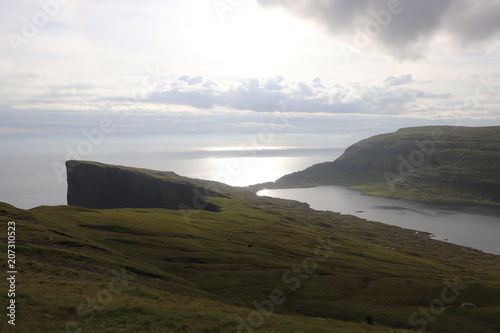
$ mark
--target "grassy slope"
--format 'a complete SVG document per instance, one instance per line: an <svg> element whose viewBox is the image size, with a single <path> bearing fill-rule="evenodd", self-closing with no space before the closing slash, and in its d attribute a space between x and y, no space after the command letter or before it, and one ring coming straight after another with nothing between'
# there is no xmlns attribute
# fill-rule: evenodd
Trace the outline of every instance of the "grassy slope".
<svg viewBox="0 0 500 333"><path fill-rule="evenodd" d="M253 312L253 302L267 301L275 288L285 293L286 301L275 308L275 313L265 318L259 332L389 332L388 326L398 333L409 327L408 317L420 307L427 308L432 300L439 298L444 287L443 281L457 279L468 287L451 306L430 325L428 332L496 332L500 324L498 300L500 296L500 257L429 239L411 231L328 212L316 212L297 202L258 197L238 190L229 198L213 198L209 200L223 208L223 212L191 211L187 221L185 212L160 209L136 209L92 210L68 206L40 207L25 211L0 203L1 240L4 245L7 220L17 221L18 255L18 315L16 328L6 327L6 319L0 322L0 332L62 332L68 322L75 322L83 332L237 332L238 318L248 318ZM298 281L282 279L285 272L313 257L319 238L328 238L335 244L328 253L329 258L308 272L292 273L287 278L302 278L296 290L291 290ZM124 269L132 280L121 286L110 271ZM93 312L96 316L92 321L87 301L98 298L103 302ZM363 324L365 313L371 313L376 323L375 328ZM107 291L114 280L123 290L113 294ZM459 308L462 302L476 303L478 308Z"/></svg>
<svg viewBox="0 0 500 333"><path fill-rule="evenodd" d="M332 184L354 186L368 194L418 200L448 201L500 205L500 127L488 127L474 128L438 126L436 127L418 127L401 129L394 133L378 135L361 141L349 147L343 155L335 161L315 165L303 171L282 177L275 183L280 187L310 186ZM416 141L426 143L419 146ZM415 169L410 171L408 165ZM387 182L386 174L391 181Z"/></svg>

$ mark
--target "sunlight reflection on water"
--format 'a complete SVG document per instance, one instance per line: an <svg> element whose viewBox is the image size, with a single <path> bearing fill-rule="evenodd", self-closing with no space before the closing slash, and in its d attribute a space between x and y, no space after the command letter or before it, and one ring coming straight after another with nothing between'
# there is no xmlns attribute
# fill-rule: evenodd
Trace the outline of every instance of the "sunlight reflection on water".
<svg viewBox="0 0 500 333"><path fill-rule="evenodd" d="M220 181L235 186L245 186L265 182L273 181L286 174L304 169L316 163L333 160L342 154L343 149L292 149L287 148L261 151L251 153L231 150L209 150L162 152L153 152L133 151L133 149L94 154L84 160L164 171L172 171L182 176L203 179ZM51 155L42 153L37 155L15 155L3 156L3 160L0 164L0 201L6 202L20 208L28 209L41 205L65 205L67 188L64 174L59 180L51 164L55 162L64 165L64 155Z"/></svg>

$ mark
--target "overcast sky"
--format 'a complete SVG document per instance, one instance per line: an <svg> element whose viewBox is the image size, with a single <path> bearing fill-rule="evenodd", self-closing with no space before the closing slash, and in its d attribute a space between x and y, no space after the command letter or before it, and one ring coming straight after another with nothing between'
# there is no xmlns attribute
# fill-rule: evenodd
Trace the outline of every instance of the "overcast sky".
<svg viewBox="0 0 500 333"><path fill-rule="evenodd" d="M3 147L20 142L55 142L61 146L77 142L87 133L102 132L105 141L140 145L156 139L170 146L240 146L249 138L257 139L256 144L278 146L343 147L369 136L410 126L441 124L473 126L500 125L500 2L493 0L299 0L146 0L140 1L82 0L4 0L0 5L0 136Z"/></svg>

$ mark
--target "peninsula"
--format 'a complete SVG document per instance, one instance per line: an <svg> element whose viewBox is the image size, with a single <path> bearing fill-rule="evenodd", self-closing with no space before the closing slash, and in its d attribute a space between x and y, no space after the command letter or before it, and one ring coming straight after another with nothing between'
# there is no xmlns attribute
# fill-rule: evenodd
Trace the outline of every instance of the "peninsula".
<svg viewBox="0 0 500 333"><path fill-rule="evenodd" d="M334 161L317 164L302 171L283 176L274 183L263 184L268 188L309 187L323 185L342 185L362 190L367 194L388 197L427 201L441 201L477 204L500 205L500 127L468 127L431 126L404 128L392 133L377 135L358 142L347 148L343 155Z"/></svg>

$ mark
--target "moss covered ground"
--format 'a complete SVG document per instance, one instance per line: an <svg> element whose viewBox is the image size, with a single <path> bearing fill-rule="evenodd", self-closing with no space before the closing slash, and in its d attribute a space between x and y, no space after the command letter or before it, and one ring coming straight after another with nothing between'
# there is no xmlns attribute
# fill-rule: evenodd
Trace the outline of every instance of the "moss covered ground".
<svg viewBox="0 0 500 333"><path fill-rule="evenodd" d="M150 209L123 209L93 210L69 206L39 207L29 210L21 210L4 203L0 204L1 252L6 261L7 222L16 221L16 326L8 325L6 316L0 323L0 332L334 332L407 332L425 327L427 332L497 332L500 325L500 257L475 250L429 239L425 234L329 212L317 212L298 202L256 196L241 190L235 191L227 198L209 198L222 208L221 212ZM366 313L373 315L375 326L365 324ZM474 303L476 307L460 308L461 303ZM2 302L8 305L9 299L3 291ZM455 295L449 284L460 286ZM4 278L2 288L5 292L8 288Z"/></svg>

